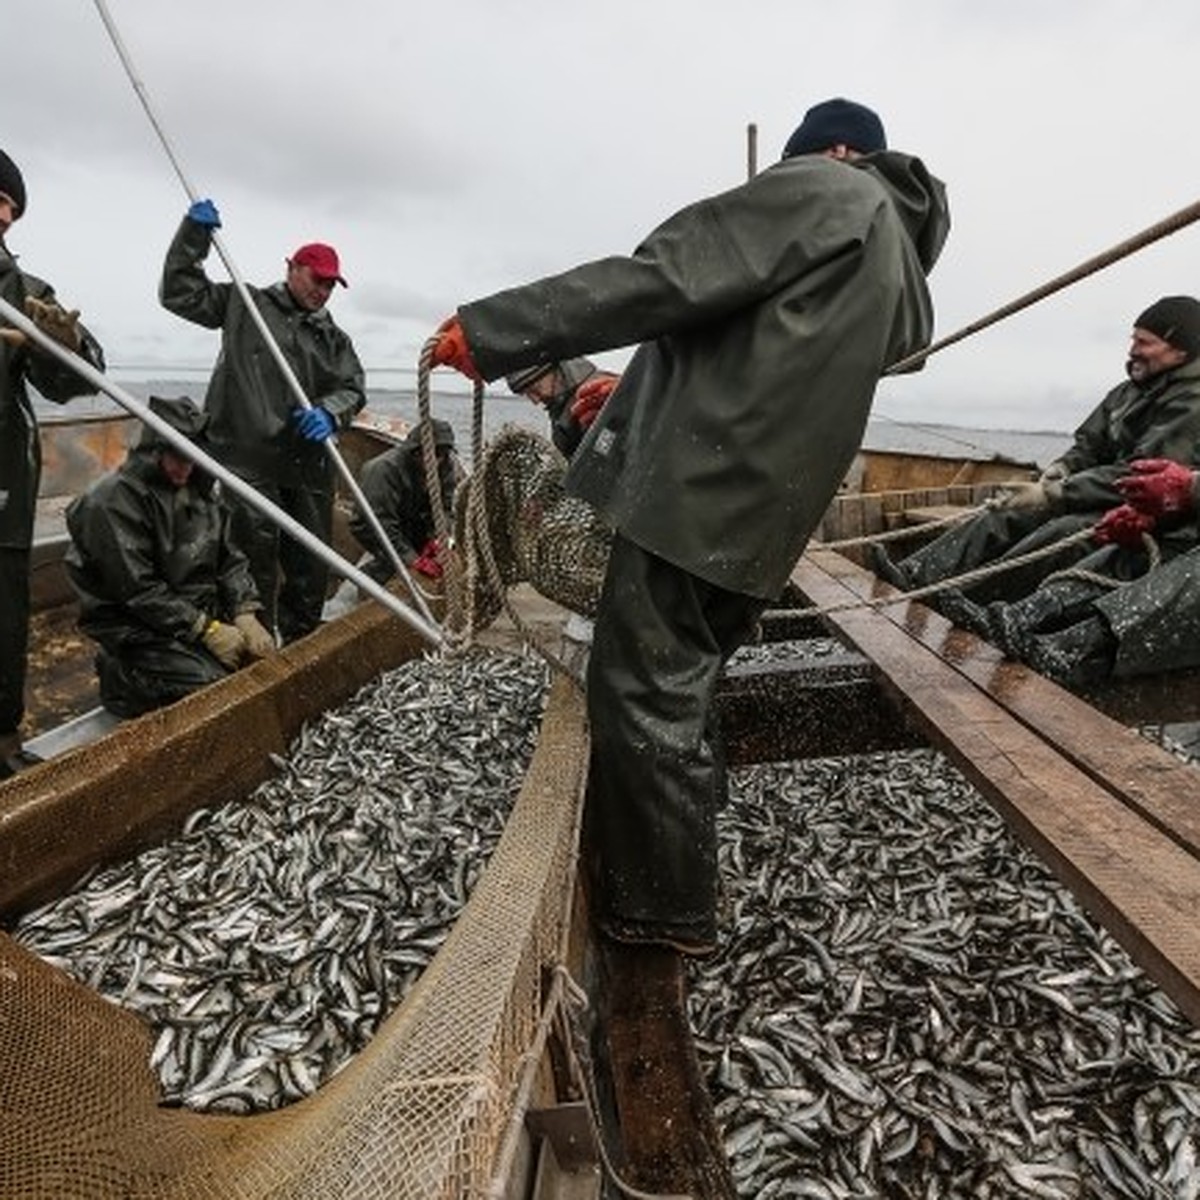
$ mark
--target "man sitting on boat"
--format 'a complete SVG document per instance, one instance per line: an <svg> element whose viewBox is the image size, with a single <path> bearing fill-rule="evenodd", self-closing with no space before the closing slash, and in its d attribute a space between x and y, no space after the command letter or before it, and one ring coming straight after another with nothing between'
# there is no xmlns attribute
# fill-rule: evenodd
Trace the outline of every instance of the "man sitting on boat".
<svg viewBox="0 0 1200 1200"><path fill-rule="evenodd" d="M1200 303L1192 296L1167 296L1157 301L1135 318L1126 368L1128 380L1111 390L1076 430L1072 447L1034 482L1014 486L1002 503L952 528L899 562L893 562L881 545L872 546L872 565L878 575L903 591L915 590L994 562L1013 559L1058 542L1095 524L1109 510L1121 504L1122 496L1115 483L1136 459L1163 458L1200 466ZM968 593L976 601L1013 600L1029 593L1043 579L1089 553L1088 543L1075 539L1058 552L974 583ZM936 593L930 603L941 606Z"/></svg>
<svg viewBox="0 0 1200 1200"><path fill-rule="evenodd" d="M1073 686L1200 666L1200 473L1168 459L1135 460L1130 474L1115 481L1126 502L1104 514L1093 535L1102 547L1081 560L1076 567L1046 580L1030 595L1012 603L995 601L983 607L957 592L946 594L943 607L948 617L991 641L1012 658L1027 663L1049 678Z"/></svg>
<svg viewBox="0 0 1200 1200"><path fill-rule="evenodd" d="M71 544L64 562L80 603L79 627L100 645L96 660L102 703L118 717L132 717L175 701L274 651L274 640L258 618L262 608L245 556L230 538L228 513L215 493L213 480L149 426L120 467L93 483L66 511ZM208 417L189 398L167 399L150 399L150 409L191 442L198 442L205 430Z"/></svg>
<svg viewBox="0 0 1200 1200"><path fill-rule="evenodd" d="M359 480L361 491L391 544L406 567L428 579L440 579L443 569L439 559L433 504L427 486L420 425L414 426L400 444L365 462ZM447 421L435 419L431 422L438 469L438 483L444 512L451 517L458 472L453 428ZM396 571L367 517L356 504L349 523L350 530L371 557L363 565L364 572L379 583L387 583Z"/></svg>
<svg viewBox="0 0 1200 1200"><path fill-rule="evenodd" d="M62 360L16 329L0 327L0 780L37 761L23 750L19 729L23 718L29 630L31 556L41 464L37 423L26 385L31 383L43 397L58 403L93 393L95 389ZM0 150L0 293L7 302L26 313L43 332L102 371L105 361L99 344L78 321L78 311L67 312L59 305L49 284L20 270L4 239L10 229L26 212L27 201L24 177L11 158Z"/></svg>

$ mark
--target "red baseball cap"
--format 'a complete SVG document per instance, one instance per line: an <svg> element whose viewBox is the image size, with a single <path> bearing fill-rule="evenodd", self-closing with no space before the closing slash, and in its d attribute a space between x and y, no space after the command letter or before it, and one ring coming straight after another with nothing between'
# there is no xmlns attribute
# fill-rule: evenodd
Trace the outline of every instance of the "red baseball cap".
<svg viewBox="0 0 1200 1200"><path fill-rule="evenodd" d="M333 280L344 287L348 286L341 274L337 252L329 245L321 243L310 243L302 246L287 260L294 266L308 266L316 277L323 280Z"/></svg>

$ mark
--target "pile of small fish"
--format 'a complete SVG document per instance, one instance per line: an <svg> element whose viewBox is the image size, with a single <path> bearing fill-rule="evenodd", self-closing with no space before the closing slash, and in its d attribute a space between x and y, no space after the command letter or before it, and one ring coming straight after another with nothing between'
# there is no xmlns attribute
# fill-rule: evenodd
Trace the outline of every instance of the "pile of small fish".
<svg viewBox="0 0 1200 1200"><path fill-rule="evenodd" d="M469 654L416 660L382 676L301 732L276 775L244 802L195 813L180 837L85 879L76 891L26 915L12 932L25 945L121 1005L137 1010L160 1031L152 1058L168 1102L211 1111L244 1112L273 1108L310 1093L365 1044L441 945L500 835L535 745L547 684L546 665L534 656L475 651Z"/></svg>
<svg viewBox="0 0 1200 1200"><path fill-rule="evenodd" d="M738 769L731 773L731 802L720 816L724 915L721 953L693 970L693 1023L740 1195L757 1198L940 1197L1195 1197L1200 1194L1200 1035L1012 834L1002 819L943 757L924 750Z"/></svg>

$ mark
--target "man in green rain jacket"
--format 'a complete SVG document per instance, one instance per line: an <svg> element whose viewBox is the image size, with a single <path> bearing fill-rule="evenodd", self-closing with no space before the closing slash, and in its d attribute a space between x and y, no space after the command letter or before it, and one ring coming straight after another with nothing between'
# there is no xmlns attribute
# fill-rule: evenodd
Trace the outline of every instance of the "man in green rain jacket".
<svg viewBox="0 0 1200 1200"><path fill-rule="evenodd" d="M701 200L667 219L629 257L611 257L462 306L440 326L432 360L483 378L637 342L640 346L569 463L567 489L592 503L616 530L595 626L587 683L591 754L583 847L591 914L603 938L636 945L645 967L635 981L608 986L614 1013L640 989L679 990L668 954L710 952L716 944L716 815L725 786L709 714L722 663L748 638L767 603L776 599L858 449L878 379L888 366L927 345L933 326L927 279L950 227L943 187L917 158L888 150L881 119L862 105L836 98L811 108L786 145L783 160L733 190Z"/></svg>
<svg viewBox="0 0 1200 1200"><path fill-rule="evenodd" d="M330 457L321 442L348 424L365 403L364 373L349 336L336 325L326 307L335 284L345 285L335 250L322 242L303 245L288 259L285 280L266 288L247 288L272 337L313 407L306 409L300 405L234 284L209 281L203 266L220 220L213 202L203 199L192 204L167 252L160 287L160 301L170 311L194 323L222 331L221 349L205 398L210 446L215 457L327 544L332 538L334 478ZM319 625L329 577L326 562L284 535L259 509L237 497L225 496L233 516L233 537L248 557L267 622L288 643Z"/></svg>
<svg viewBox="0 0 1200 1200"><path fill-rule="evenodd" d="M43 397L58 403L95 392L94 387L56 356L14 329L0 329L0 780L34 761L22 748L19 728L23 719L29 626L31 553L41 461L37 422L26 384L32 384ZM11 158L0 150L0 294L9 304L27 313L46 333L102 371L105 362L99 344L78 322L78 312L66 313L57 303L50 285L22 271L4 241L10 226L25 213L27 202L23 176Z"/></svg>
<svg viewBox="0 0 1200 1200"><path fill-rule="evenodd" d="M889 151L876 114L846 101L833 101L810 111L779 162L743 185L685 208L656 229L630 257L609 258L463 306L442 328L434 358L494 378L532 364L642 342L570 464L567 487L596 506L617 530L596 632L588 684L594 748L589 820L599 866L596 917L611 936L707 952L715 945L715 768L705 729L717 672L780 591L858 449L877 381L887 366L926 345L932 331L932 309L925 278L941 249L949 224L943 189L918 159Z"/></svg>

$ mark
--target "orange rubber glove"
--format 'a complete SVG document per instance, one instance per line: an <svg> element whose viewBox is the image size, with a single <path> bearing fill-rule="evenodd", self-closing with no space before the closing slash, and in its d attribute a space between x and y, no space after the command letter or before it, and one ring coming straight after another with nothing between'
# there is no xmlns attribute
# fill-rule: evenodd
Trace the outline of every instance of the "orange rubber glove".
<svg viewBox="0 0 1200 1200"><path fill-rule="evenodd" d="M1156 522L1154 517L1135 508L1128 504L1123 504L1104 513L1093 529L1092 534L1093 541L1100 545L1115 544L1126 548L1139 549L1143 544L1143 535L1153 530Z"/></svg>
<svg viewBox="0 0 1200 1200"><path fill-rule="evenodd" d="M464 330L456 314L441 322L435 334L437 340L432 357L432 366L447 366L459 372L475 382L484 382L474 363Z"/></svg>
<svg viewBox="0 0 1200 1200"><path fill-rule="evenodd" d="M605 373L592 376L579 385L570 406L570 415L583 430L589 428L620 381L619 375Z"/></svg>
<svg viewBox="0 0 1200 1200"><path fill-rule="evenodd" d="M1156 458L1135 460L1130 465L1131 474L1117 480L1115 485L1130 505L1151 516L1157 517L1185 512L1192 508L1194 496L1193 490L1195 476L1191 469L1172 460Z"/></svg>

